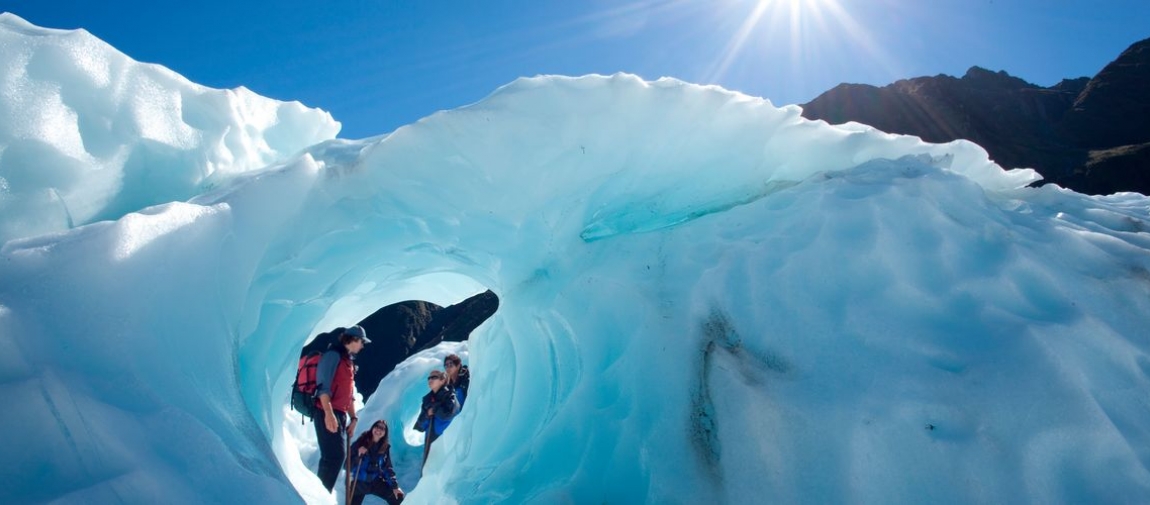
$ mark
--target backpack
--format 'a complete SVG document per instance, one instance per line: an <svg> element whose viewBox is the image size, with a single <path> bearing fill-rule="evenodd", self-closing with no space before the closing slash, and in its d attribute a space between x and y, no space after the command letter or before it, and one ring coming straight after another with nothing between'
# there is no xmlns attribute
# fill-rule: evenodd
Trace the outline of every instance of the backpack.
<svg viewBox="0 0 1150 505"><path fill-rule="evenodd" d="M315 402L315 394L317 387L317 373L318 365L323 353L318 351L314 351L301 357L299 363L296 380L292 387L291 402L292 408L303 415L305 419L312 416Z"/></svg>

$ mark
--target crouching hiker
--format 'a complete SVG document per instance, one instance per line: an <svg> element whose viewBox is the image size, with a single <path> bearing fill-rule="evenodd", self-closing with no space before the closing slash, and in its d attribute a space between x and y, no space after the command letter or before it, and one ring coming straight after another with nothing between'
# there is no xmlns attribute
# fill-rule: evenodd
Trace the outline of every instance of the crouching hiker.
<svg viewBox="0 0 1150 505"><path fill-rule="evenodd" d="M434 370L429 373L428 380L430 391L422 399L421 412L414 429L425 433L423 464L425 464L429 453L431 444L440 436L460 409L459 404L451 390L445 386L445 374L439 370Z"/></svg>
<svg viewBox="0 0 1150 505"><path fill-rule="evenodd" d="M349 439L355 429L357 420L354 402L354 356L363 349L365 344L370 343L363 328L358 325L344 330L338 343L333 343L320 359L316 372L316 389L317 399L313 416L318 444L321 455L316 473L327 490L333 489L340 470L345 461L345 431Z"/></svg>
<svg viewBox="0 0 1150 505"><path fill-rule="evenodd" d="M352 451L356 456L358 462L352 487L351 505L361 505L366 495L370 494L383 498L390 505L398 505L403 501L405 494L398 484L390 455L389 428L386 422L381 419L373 424L370 430L362 434L352 446Z"/></svg>

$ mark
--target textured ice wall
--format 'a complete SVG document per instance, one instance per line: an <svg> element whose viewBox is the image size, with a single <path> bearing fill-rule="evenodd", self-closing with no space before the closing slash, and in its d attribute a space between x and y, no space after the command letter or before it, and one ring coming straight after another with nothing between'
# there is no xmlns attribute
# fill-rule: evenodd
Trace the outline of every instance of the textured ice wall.
<svg viewBox="0 0 1150 505"><path fill-rule="evenodd" d="M340 126L326 112L305 107L297 102L281 102L261 97L242 87L232 90L211 89L190 82L162 66L138 63L83 30L66 31L38 28L9 13L0 13L0 118L0 213L0 244L11 239L64 230L98 220L116 218L151 205L184 200L238 173L261 168L318 142L334 137Z"/></svg>
<svg viewBox="0 0 1150 505"><path fill-rule="evenodd" d="M333 321L353 321L394 300L396 287L444 273L466 276L500 294L501 309L468 346L475 381L465 412L440 442L411 503L491 502L592 503L741 502L769 497L780 502L1137 502L1150 495L1148 405L1150 362L1150 202L1139 194L1092 198L1054 188L1026 188L1033 171L1001 171L972 143L934 145L857 126L835 127L802 119L796 110L715 88L621 76L520 79L472 107L435 115L380 139L325 142L292 159L193 198L51 236L7 242L0 253L0 394L19 409L1 419L0 502L289 503L298 498L284 471L283 405L300 344Z"/></svg>

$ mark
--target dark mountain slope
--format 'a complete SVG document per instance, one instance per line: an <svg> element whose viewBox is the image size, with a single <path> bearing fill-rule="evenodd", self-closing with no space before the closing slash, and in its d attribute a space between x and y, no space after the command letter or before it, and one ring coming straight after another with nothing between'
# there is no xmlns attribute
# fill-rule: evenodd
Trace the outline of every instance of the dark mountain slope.
<svg viewBox="0 0 1150 505"><path fill-rule="evenodd" d="M489 290L447 307L442 307L429 302L416 300L400 302L381 308L360 322L372 343L364 347L355 360L358 368L355 380L357 389L366 399L375 391L383 377L411 355L445 341L462 341L468 339L471 332L495 313L499 304L498 297ZM338 341L339 334L325 333L318 336L303 349L302 354L327 349L330 344Z"/></svg>
<svg viewBox="0 0 1150 505"><path fill-rule="evenodd" d="M1068 79L1050 87L1041 87L1001 72L993 72L974 66L961 78L943 75L902 80L881 88L867 85L842 84L803 105L803 116L836 124L853 121L871 125L886 132L915 135L931 142L945 142L957 139L968 139L984 147L995 161L1007 168L1027 167L1036 169L1049 181L1091 194L1124 191L1150 193L1144 151L1136 146L1150 142L1150 38L1133 45L1093 78Z"/></svg>

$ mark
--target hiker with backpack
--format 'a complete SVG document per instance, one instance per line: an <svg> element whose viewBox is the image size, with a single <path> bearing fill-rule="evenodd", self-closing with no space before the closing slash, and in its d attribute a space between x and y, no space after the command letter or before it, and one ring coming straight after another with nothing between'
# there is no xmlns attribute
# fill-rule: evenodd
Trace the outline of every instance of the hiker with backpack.
<svg viewBox="0 0 1150 505"><path fill-rule="evenodd" d="M369 341L362 326L353 326L344 330L337 343L333 343L319 358L315 374L315 395L317 399L313 406L312 415L321 456L316 473L327 490L333 489L341 467L345 462L345 433L349 438L354 431L357 421L354 396L355 391L354 378L355 372L354 357Z"/></svg>
<svg viewBox="0 0 1150 505"><path fill-rule="evenodd" d="M355 466L350 505L361 505L366 495L372 494L382 498L390 505L399 505L405 497L404 491L399 487L393 467L390 452L389 430L386 422L380 419L373 424L370 430L361 434L351 448L358 462Z"/></svg>
<svg viewBox="0 0 1150 505"><path fill-rule="evenodd" d="M446 373L446 382L445 386L450 389L455 396L459 404L461 409L465 403L470 384L470 376L468 367L463 365L459 356L455 354L451 354L444 358L444 366Z"/></svg>
<svg viewBox="0 0 1150 505"><path fill-rule="evenodd" d="M450 388L445 387L446 381L446 376L442 370L432 370L429 374L428 379L429 391L422 399L420 414L414 427L415 430L425 433L423 464L425 464L429 453L431 444L439 437L450 423L452 418L458 413L460 408L459 404Z"/></svg>

